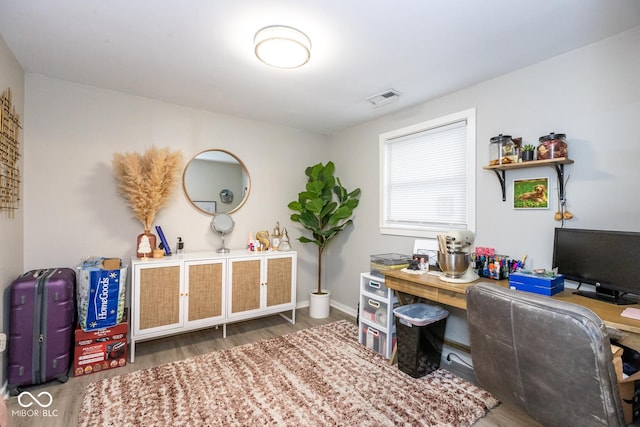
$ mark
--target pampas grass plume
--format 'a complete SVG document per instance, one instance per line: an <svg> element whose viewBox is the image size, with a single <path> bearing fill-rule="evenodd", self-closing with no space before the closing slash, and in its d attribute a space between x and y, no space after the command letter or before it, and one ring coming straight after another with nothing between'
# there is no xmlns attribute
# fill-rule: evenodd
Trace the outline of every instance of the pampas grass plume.
<svg viewBox="0 0 640 427"><path fill-rule="evenodd" d="M166 148L160 149L152 147L142 154L136 153L115 153L112 162L119 191L132 209L134 217L143 224L145 230L150 230L158 211L165 206L176 187L178 178L178 170L182 162L182 156L179 151L173 152Z"/></svg>

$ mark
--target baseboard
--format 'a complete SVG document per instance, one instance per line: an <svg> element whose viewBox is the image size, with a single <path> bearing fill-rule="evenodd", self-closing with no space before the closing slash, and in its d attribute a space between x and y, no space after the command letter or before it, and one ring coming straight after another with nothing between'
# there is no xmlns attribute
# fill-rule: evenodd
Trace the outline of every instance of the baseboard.
<svg viewBox="0 0 640 427"><path fill-rule="evenodd" d="M445 341L442 351L442 355L443 361L449 362L453 362L463 364L467 366L471 371L473 365L470 353L461 350L459 347L455 346L448 345L447 341Z"/></svg>
<svg viewBox="0 0 640 427"><path fill-rule="evenodd" d="M357 315L357 310L345 305L339 303L333 300L330 301L330 306L346 314L355 318ZM306 301L301 301L296 303L296 309L305 308L309 307L309 300L304 300Z"/></svg>
<svg viewBox="0 0 640 427"><path fill-rule="evenodd" d="M330 306L342 312L355 318L357 315L357 310L354 309L345 305L338 303L332 300L330 304Z"/></svg>

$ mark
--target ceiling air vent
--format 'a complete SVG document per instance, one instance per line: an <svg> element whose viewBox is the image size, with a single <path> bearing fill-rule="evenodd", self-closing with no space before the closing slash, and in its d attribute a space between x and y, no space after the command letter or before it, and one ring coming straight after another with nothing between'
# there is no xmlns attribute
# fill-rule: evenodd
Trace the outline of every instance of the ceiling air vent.
<svg viewBox="0 0 640 427"><path fill-rule="evenodd" d="M367 98L365 100L371 103L373 107L379 107L385 105L398 99L400 94L397 90L393 89L389 89L385 91Z"/></svg>

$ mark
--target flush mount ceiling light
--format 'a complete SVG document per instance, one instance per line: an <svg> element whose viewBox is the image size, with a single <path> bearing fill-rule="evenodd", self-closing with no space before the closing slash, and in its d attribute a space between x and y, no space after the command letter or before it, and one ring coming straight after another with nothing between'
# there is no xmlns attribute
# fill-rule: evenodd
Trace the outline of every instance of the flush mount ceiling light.
<svg viewBox="0 0 640 427"><path fill-rule="evenodd" d="M294 28L286 26L268 26L258 31L254 37L255 53L258 58L263 62L268 65L279 68L288 69L300 67L309 61L311 45L310 39L305 34Z"/></svg>

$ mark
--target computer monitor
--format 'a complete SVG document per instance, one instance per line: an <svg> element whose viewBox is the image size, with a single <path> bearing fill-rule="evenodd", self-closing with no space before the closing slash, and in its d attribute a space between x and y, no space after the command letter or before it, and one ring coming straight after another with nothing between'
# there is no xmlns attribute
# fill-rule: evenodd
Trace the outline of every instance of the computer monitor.
<svg viewBox="0 0 640 427"><path fill-rule="evenodd" d="M556 228L554 240L553 265L559 273L564 275L566 279L595 286L595 292L578 289L577 294L617 304L631 304L637 301L624 295L630 294L640 296L640 232Z"/></svg>

